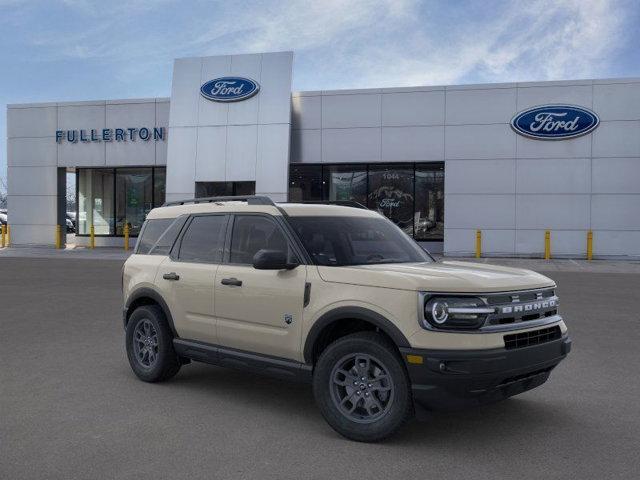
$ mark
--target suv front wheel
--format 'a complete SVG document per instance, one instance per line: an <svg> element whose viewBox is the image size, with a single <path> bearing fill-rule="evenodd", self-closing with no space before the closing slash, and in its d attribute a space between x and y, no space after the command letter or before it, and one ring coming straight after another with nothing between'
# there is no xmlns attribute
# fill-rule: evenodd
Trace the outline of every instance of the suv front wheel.
<svg viewBox="0 0 640 480"><path fill-rule="evenodd" d="M135 309L128 320L126 332L126 347L128 359L131 367L135 374L142 380L148 382L157 382L169 379L179 372L181 364L173 348L173 337L165 316L161 308L155 305L145 305Z"/></svg>
<svg viewBox="0 0 640 480"><path fill-rule="evenodd" d="M320 357L315 367L313 384L316 401L325 419L338 433L352 440L369 442L382 440L395 432L410 418L413 412L410 384L406 371L393 345L382 335L372 332L360 332L340 338L326 348Z"/></svg>

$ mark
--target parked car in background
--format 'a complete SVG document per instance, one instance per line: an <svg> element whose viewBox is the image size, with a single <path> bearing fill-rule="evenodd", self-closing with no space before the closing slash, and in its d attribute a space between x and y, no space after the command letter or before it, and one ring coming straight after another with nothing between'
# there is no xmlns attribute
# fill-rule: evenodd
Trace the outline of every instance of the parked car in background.
<svg viewBox="0 0 640 480"><path fill-rule="evenodd" d="M6 225L7 223L7 215L6 210L4 211L0 210L0 224L2 225Z"/></svg>
<svg viewBox="0 0 640 480"><path fill-rule="evenodd" d="M67 211L66 214L66 218L67 232L70 233L75 233L76 231L76 212L74 211Z"/></svg>

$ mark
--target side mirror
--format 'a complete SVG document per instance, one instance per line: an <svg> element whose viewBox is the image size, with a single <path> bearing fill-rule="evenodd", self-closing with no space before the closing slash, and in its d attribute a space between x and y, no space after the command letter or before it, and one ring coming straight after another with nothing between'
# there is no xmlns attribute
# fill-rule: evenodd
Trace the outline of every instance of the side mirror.
<svg viewBox="0 0 640 480"><path fill-rule="evenodd" d="M253 256L253 268L261 270L288 270L296 268L299 264L296 262L288 262L286 252L278 250L261 249Z"/></svg>

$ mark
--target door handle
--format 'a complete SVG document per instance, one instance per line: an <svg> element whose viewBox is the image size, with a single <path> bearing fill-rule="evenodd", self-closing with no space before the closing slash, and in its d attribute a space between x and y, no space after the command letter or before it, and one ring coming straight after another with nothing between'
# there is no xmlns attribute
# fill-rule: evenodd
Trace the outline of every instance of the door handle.
<svg viewBox="0 0 640 480"><path fill-rule="evenodd" d="M176 281L179 280L180 277L174 272L170 272L172 273L167 273L163 274L163 279L168 280L172 280Z"/></svg>
<svg viewBox="0 0 640 480"><path fill-rule="evenodd" d="M237 279L238 278L224 278L220 281L222 285L234 286L238 286L238 287L242 286L242 281Z"/></svg>

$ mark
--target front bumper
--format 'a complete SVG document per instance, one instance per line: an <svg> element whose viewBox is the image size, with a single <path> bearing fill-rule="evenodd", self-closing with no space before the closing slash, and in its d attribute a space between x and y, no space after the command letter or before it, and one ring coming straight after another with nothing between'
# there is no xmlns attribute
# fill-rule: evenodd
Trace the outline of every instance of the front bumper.
<svg viewBox="0 0 640 480"><path fill-rule="evenodd" d="M543 384L549 376L551 371L571 351L571 341L567 334L558 339L538 345L508 350L504 348L485 350L427 350L407 348L400 349L411 380L414 402L427 410L453 410L470 406L495 402L531 389Z"/></svg>

